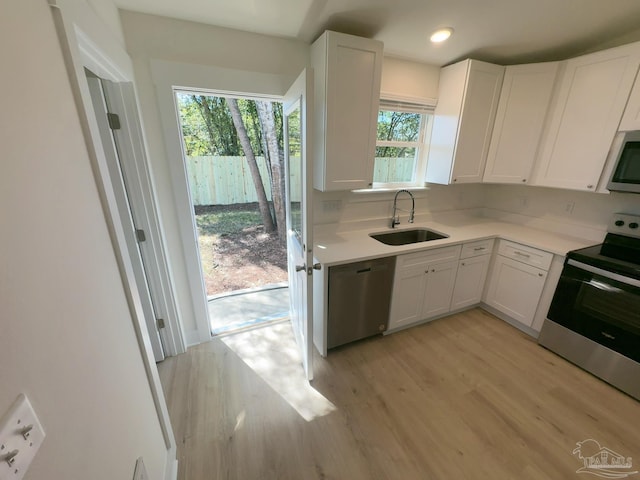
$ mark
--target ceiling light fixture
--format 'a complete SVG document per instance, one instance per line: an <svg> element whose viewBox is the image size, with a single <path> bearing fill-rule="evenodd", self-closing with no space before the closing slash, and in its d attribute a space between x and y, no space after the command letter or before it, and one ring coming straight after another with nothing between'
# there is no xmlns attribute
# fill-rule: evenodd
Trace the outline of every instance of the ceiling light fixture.
<svg viewBox="0 0 640 480"><path fill-rule="evenodd" d="M445 27L447 28L442 28L437 30L432 34L430 38L431 42L435 43L439 43L443 42L449 38L452 34L454 30L450 27Z"/></svg>

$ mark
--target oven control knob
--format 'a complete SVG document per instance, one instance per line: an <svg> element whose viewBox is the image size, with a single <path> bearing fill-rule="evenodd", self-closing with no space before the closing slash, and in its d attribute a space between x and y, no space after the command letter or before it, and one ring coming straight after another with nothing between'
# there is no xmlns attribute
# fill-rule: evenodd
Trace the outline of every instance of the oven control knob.
<svg viewBox="0 0 640 480"><path fill-rule="evenodd" d="M629 223L628 227L632 229L637 229L639 225L639 224L635 222L631 222L633 223Z"/></svg>
<svg viewBox="0 0 640 480"><path fill-rule="evenodd" d="M617 227L621 227L624 226L625 222L622 220L617 220L616 219L615 224Z"/></svg>

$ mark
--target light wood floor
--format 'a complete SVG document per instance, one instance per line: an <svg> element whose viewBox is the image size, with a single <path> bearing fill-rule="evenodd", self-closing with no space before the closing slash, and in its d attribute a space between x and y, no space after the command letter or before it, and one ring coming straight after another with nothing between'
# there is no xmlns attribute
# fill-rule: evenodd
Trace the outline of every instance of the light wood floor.
<svg viewBox="0 0 640 480"><path fill-rule="evenodd" d="M534 340L478 308L385 337L373 338L332 351L326 359L315 357L315 379L310 387L303 381L300 367L295 364L296 352L287 323L223 339L217 339L190 349L188 353L165 360L159 368L178 445L179 478L183 480L240 479L296 479L401 479L578 479L582 461L572 454L577 442L590 438L622 455L633 458L635 470L640 470L640 403L537 345Z"/></svg>

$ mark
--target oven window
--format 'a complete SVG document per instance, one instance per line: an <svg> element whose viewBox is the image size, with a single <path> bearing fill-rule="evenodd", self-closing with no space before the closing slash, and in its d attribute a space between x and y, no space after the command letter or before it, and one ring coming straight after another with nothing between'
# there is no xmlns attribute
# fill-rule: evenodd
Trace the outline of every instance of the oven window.
<svg viewBox="0 0 640 480"><path fill-rule="evenodd" d="M575 307L578 311L590 316L607 322L636 335L640 335L640 293L637 289L615 281L593 275L591 279L583 281L577 297Z"/></svg>

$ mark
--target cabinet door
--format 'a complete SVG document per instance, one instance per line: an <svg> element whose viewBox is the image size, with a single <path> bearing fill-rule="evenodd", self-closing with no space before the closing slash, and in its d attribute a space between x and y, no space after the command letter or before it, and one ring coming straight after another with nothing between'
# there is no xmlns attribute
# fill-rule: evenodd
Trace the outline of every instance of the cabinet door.
<svg viewBox="0 0 640 480"><path fill-rule="evenodd" d="M618 130L621 131L627 131L640 130L640 78L637 79L633 87Z"/></svg>
<svg viewBox="0 0 640 480"><path fill-rule="evenodd" d="M456 310L480 303L482 295L491 255L483 255L466 259L460 260L458 266L453 294L451 302L451 310Z"/></svg>
<svg viewBox="0 0 640 480"><path fill-rule="evenodd" d="M482 181L488 151L504 74L504 67L483 62L471 61L462 110L452 173L452 183L478 183Z"/></svg>
<svg viewBox="0 0 640 480"><path fill-rule="evenodd" d="M551 62L535 64L508 66L506 70L484 174L483 181L494 183L525 183L529 180L540 141L560 62Z"/></svg>
<svg viewBox="0 0 640 480"><path fill-rule="evenodd" d="M422 308L421 319L425 319L448 313L450 309L451 298L455 281L458 261L449 261L429 265L426 277L426 286Z"/></svg>
<svg viewBox="0 0 640 480"><path fill-rule="evenodd" d="M558 94L542 144L535 176L536 185L592 191L596 189L610 147L618 126L638 68L639 58L636 44L603 51L569 60L559 88Z"/></svg>
<svg viewBox="0 0 640 480"><path fill-rule="evenodd" d="M531 326L547 275L545 271L499 255L495 259L494 269L491 277L486 299L486 303L526 326Z"/></svg>
<svg viewBox="0 0 640 480"><path fill-rule="evenodd" d="M445 67L441 71L438 102L435 110L425 178L427 182L440 184L481 182L488 150L504 71L504 67L474 60L467 60Z"/></svg>
<svg viewBox="0 0 640 480"><path fill-rule="evenodd" d="M422 319L421 314L422 305L426 284L426 273L427 265L408 268L397 268L395 274L391 306L390 311L389 330L406 326L416 322Z"/></svg>
<svg viewBox="0 0 640 480"><path fill-rule="evenodd" d="M382 66L382 42L329 31L323 34L312 46L311 56L318 90L315 98L316 120L315 137L317 158L314 173L314 187L323 191L367 188L372 184L377 130L377 123Z"/></svg>

